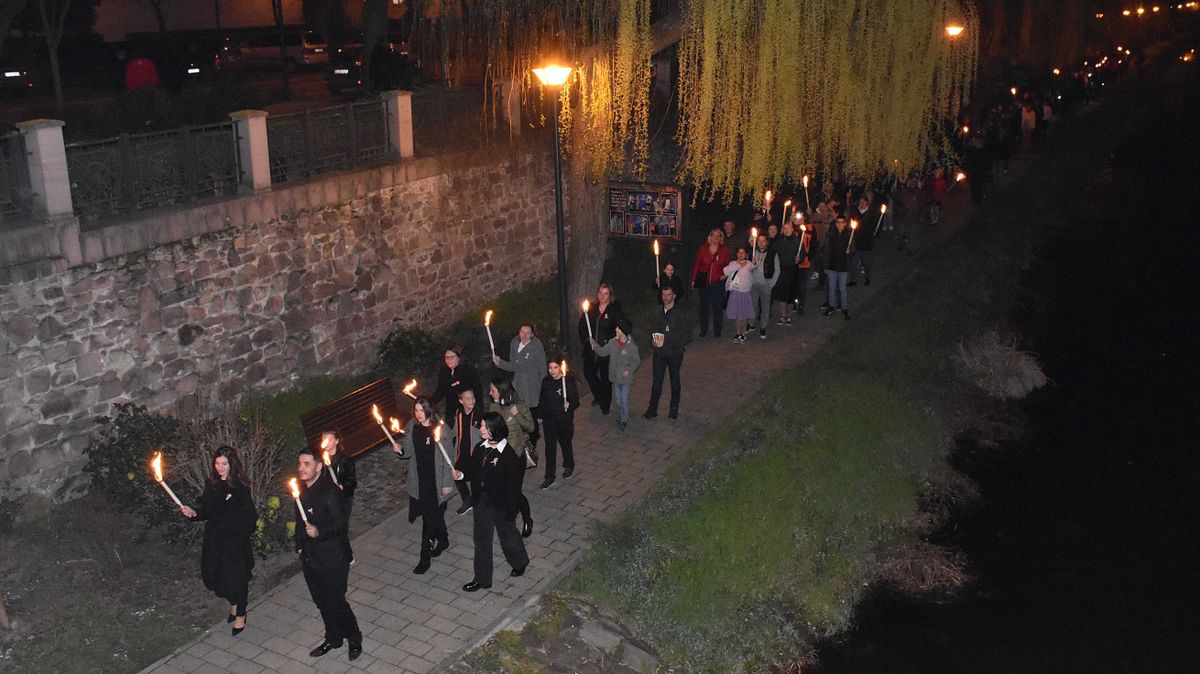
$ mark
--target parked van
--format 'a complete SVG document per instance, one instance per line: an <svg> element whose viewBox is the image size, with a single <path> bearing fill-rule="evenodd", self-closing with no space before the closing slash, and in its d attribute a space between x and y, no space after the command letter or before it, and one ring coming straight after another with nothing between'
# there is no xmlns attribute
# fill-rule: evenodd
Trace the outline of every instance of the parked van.
<svg viewBox="0 0 1200 674"><path fill-rule="evenodd" d="M315 31L286 29L283 36L285 60L288 67L293 69L298 67L315 66L328 63L330 59L328 46L323 36ZM279 36L278 32L267 32L252 37L240 46L239 60L241 64L252 67L263 67L278 64L280 60Z"/></svg>

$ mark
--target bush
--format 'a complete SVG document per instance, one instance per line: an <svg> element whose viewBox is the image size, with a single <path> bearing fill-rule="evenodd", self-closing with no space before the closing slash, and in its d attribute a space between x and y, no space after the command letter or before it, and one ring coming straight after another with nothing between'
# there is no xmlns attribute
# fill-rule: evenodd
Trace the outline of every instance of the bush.
<svg viewBox="0 0 1200 674"><path fill-rule="evenodd" d="M432 373L439 360L441 346L430 333L418 328L412 328L397 324L384 339L378 349L378 355L381 366L389 373L404 378L415 377L422 378ZM393 323L398 323L398 318Z"/></svg>

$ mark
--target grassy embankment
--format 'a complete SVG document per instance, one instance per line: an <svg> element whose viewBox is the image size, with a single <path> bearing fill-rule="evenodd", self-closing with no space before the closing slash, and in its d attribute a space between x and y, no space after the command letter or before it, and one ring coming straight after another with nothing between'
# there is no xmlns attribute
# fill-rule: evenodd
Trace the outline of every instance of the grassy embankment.
<svg viewBox="0 0 1200 674"><path fill-rule="evenodd" d="M1014 184L973 215L960 233L915 262L908 276L881 290L834 341L801 366L781 373L732 416L746 422L708 437L660 483L646 501L605 531L568 586L623 614L662 649L667 661L710 672L803 660L815 638L847 628L857 600L876 576L881 550L904 535L924 485L943 468L953 435L970 427L968 399L978 395L956 374L952 358L956 345L1001 323L1017 297L1019 272L1048 234L1070 223L1070 214L1060 212L1058 195L1088 185L1116 131L1116 115L1106 111L1084 121Z"/></svg>

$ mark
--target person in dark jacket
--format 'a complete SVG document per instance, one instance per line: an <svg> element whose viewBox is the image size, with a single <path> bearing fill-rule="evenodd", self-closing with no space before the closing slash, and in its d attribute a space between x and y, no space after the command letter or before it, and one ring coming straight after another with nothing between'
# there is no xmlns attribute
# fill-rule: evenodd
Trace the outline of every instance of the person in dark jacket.
<svg viewBox="0 0 1200 674"><path fill-rule="evenodd" d="M795 231L794 225L791 221L782 223L781 233L770 244L778 256L780 266L778 279L772 289L771 298L777 310L777 325L792 325L793 302L798 281L798 269L797 264L800 241Z"/></svg>
<svg viewBox="0 0 1200 674"><path fill-rule="evenodd" d="M419 563L413 570L413 574L423 574L430 568L431 558L438 556L449 547L448 532L445 522L446 502L451 498L455 476L442 455L436 438L439 421L431 403L427 399L421 398L414 402L413 416L407 424L402 442L402 451L412 458L407 479L406 490L409 497L408 522L415 522L419 517L422 521L422 536Z"/></svg>
<svg viewBox="0 0 1200 674"><path fill-rule="evenodd" d="M651 326L651 335L653 351L653 377L650 400L644 418L651 419L656 417L662 389L664 375L669 369L671 381L671 393L669 418L673 419L677 418L681 395L680 372L685 349L692 339L691 328L684 313L677 307L673 290L665 287L662 291L662 309L655 312L654 320Z"/></svg>
<svg viewBox="0 0 1200 674"><path fill-rule="evenodd" d="M434 406L445 399L445 419L454 419L459 409L459 395L463 390L470 389L475 395L476 401L482 398L482 388L479 377L473 366L462 357L462 349L455 347L446 349L443 356L443 362L438 371L438 385L429 400Z"/></svg>
<svg viewBox="0 0 1200 674"><path fill-rule="evenodd" d="M846 284L851 287L856 285L853 276L855 271L861 268L864 278L864 282L867 287L871 284L871 273L870 254L873 249L876 228L881 218L881 212L879 206L874 203L874 193L868 190L857 201L855 206L851 208L848 217L858 223L849 265L850 281Z"/></svg>
<svg viewBox="0 0 1200 674"><path fill-rule="evenodd" d="M480 456L474 451L479 441L479 425L483 412L477 404L475 393L469 389L465 389L459 393L459 410L451 421L454 441L454 467L463 474L463 478L455 482L463 502L455 513L461 516L472 509L478 488Z"/></svg>
<svg viewBox="0 0 1200 674"><path fill-rule="evenodd" d="M506 561L513 567L510 576L518 577L524 574L530 560L522 539L515 526L516 516L520 508L522 476L525 470L525 462L509 444L507 424L498 412L488 412L483 418L480 430L482 441L477 450L482 456L479 493L473 515L474 579L461 588L468 593L491 587L493 570L493 531L498 536Z"/></svg>
<svg viewBox="0 0 1200 674"><path fill-rule="evenodd" d="M612 384L608 375L608 358L597 355L591 345L592 337L602 346L614 337L616 324L624 315L620 303L615 299L611 287L605 283L601 283L598 288L595 302L589 305L588 311L582 314L577 325L577 330L584 357L583 369L585 378L593 397L592 405L598 405L604 415L609 415L612 402Z"/></svg>
<svg viewBox="0 0 1200 674"><path fill-rule="evenodd" d="M675 291L677 301L682 302L684 299L686 288L683 280L677 273L676 267L672 262L667 262L663 267L661 272L652 287L655 297L657 303L661 305L661 288L670 287Z"/></svg>
<svg viewBox="0 0 1200 674"><path fill-rule="evenodd" d="M324 623L324 641L310 652L310 657L320 657L349 641L349 660L356 660L362 654L362 635L355 616L346 599L350 561L349 551L344 544L344 533L348 525L344 499L325 472L323 464L308 447L299 452L297 466L300 487L299 506L295 513L295 547L301 561L304 578Z"/></svg>
<svg viewBox="0 0 1200 674"><path fill-rule="evenodd" d="M507 425L509 443L520 457L522 461L526 461L526 444L536 426L536 422L528 405L520 399L510 381L501 381L490 384L489 393L492 403L491 411L499 413ZM522 536L528 538L533 534L533 523L529 501L522 492L520 499L520 512L523 519ZM523 483L524 472L521 479Z"/></svg>
<svg viewBox="0 0 1200 674"><path fill-rule="evenodd" d="M846 293L849 268L856 242L856 230L848 226L848 218L839 215L827 236L828 253L827 270L827 298L824 315L828 317L840 309L845 318L849 320L848 303ZM861 224L858 229L862 229Z"/></svg>
<svg viewBox="0 0 1200 674"><path fill-rule="evenodd" d="M181 506L181 513L186 517L206 522L201 555L201 576L206 588L230 603L230 615L227 622L233 622L232 635L237 636L246 625L248 586L254 564L251 537L256 527L257 515L240 458L232 447L222 446L216 450L213 461L213 472L209 477L197 508Z"/></svg>
<svg viewBox="0 0 1200 674"><path fill-rule="evenodd" d="M326 431L322 433L319 446L323 454L321 458L326 465L335 485L340 491L345 501L346 518L348 524L352 513L354 495L357 485L355 461L341 450L339 435L334 431ZM353 553L349 540L349 528L347 524L344 540L345 545L353 562ZM328 460L326 460L324 453L328 453Z"/></svg>
<svg viewBox="0 0 1200 674"><path fill-rule="evenodd" d="M574 473L573 439L574 425L574 412L579 406L579 396L575 380L567 375L558 360L547 362L548 375L544 378L541 389L538 408L545 441L545 450L543 459L545 466L545 478L540 485L541 489L549 488L556 480L556 445L561 446L563 462L563 479L572 477Z"/></svg>

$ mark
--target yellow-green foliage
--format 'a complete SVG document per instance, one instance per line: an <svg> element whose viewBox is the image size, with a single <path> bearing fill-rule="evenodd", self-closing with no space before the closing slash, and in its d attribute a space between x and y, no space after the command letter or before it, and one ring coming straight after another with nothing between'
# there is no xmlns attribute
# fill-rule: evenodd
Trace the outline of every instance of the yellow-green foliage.
<svg viewBox="0 0 1200 674"><path fill-rule="evenodd" d="M797 178L819 166L841 166L852 172L872 171L883 164L896 171L919 166L946 141L931 131L945 118L954 116L967 98L975 69L979 26L972 3L955 0L692 0L686 8L684 35L680 45L680 124L678 138L685 151L681 177L702 186L708 197L719 192L727 197ZM944 28L954 22L967 28L957 39L948 37Z"/></svg>

